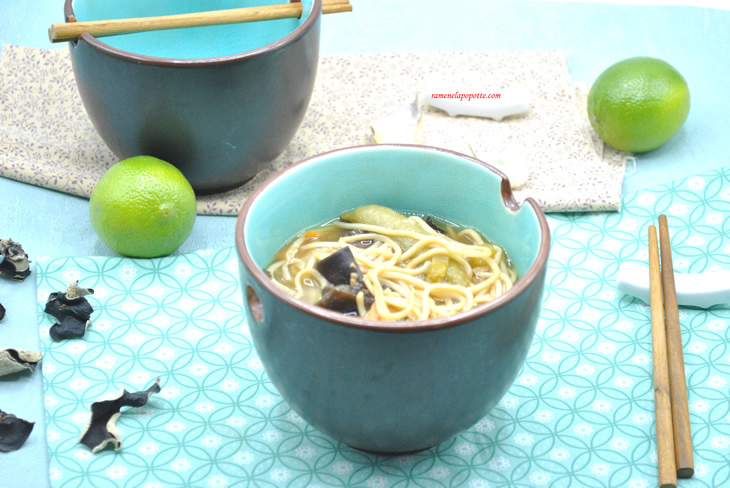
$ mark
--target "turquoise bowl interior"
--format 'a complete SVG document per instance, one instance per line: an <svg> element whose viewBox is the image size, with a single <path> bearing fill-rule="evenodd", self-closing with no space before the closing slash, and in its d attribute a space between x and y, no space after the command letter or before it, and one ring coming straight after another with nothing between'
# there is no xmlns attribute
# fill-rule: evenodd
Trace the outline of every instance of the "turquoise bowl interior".
<svg viewBox="0 0 730 488"><path fill-rule="evenodd" d="M116 49L141 55L161 58L188 59L217 58L260 49L285 37L302 25L312 11L313 0L302 0L303 13L301 18L286 19L258 22L155 31L121 35L101 38L102 42ZM158 0L153 1L143 0L110 1L88 0L73 0L73 8L77 21L102 20L169 15L287 3L283 0Z"/></svg>
<svg viewBox="0 0 730 488"><path fill-rule="evenodd" d="M431 215L460 225L473 227L506 250L515 265L520 276L524 276L535 262L541 247L540 212L530 205L517 206L511 196L504 175L497 170L466 156L452 152L415 146L365 146L344 151L338 151L315 157L287 171L286 178L278 178L253 197L244 226L245 245L257 266L262 268L270 264L277 251L302 231L336 218L346 210L374 203L412 214Z"/></svg>

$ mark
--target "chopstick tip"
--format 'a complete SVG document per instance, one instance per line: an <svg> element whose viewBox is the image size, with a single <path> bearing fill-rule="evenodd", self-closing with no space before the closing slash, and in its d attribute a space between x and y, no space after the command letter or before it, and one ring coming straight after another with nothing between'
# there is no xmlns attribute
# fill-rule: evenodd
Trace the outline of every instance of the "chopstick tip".
<svg viewBox="0 0 730 488"><path fill-rule="evenodd" d="M48 36L49 40L51 43L55 43L56 41L56 34L55 25L51 25L48 29Z"/></svg>
<svg viewBox="0 0 730 488"><path fill-rule="evenodd" d="M677 469L677 477L680 478L685 479L693 477L694 471L693 467L683 467Z"/></svg>

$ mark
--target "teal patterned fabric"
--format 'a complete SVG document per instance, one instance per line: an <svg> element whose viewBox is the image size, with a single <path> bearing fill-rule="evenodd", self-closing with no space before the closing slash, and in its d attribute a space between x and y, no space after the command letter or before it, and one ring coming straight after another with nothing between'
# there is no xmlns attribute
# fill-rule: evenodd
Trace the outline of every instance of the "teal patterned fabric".
<svg viewBox="0 0 730 488"><path fill-rule="evenodd" d="M730 268L730 169L695 177L625 197L621 213L558 215L549 216L553 240L545 298L538 328L528 359L511 389L492 412L463 434L422 453L393 457L370 455L339 444L305 423L282 400L269 381L252 346L242 308L234 247L152 260L91 257L37 259L37 279L52 487L326 487L330 486L385 487L614 487L645 488L658 485L657 476L649 306L616 291L613 279L623 260L647 261L646 232L661 213L668 215L676 272L702 272ZM726 305L709 309L680 308L696 471L693 479L679 481L683 487L727 486L730 470L729 311ZM163 389L145 407L125 409L118 423L124 441L121 451L106 450L94 455L77 441L92 402L115 394L122 388L135 392L148 387L160 376ZM93 323L84 338L55 344L47 335L53 319L42 312L46 297L76 279L97 292L89 298L94 308Z"/></svg>

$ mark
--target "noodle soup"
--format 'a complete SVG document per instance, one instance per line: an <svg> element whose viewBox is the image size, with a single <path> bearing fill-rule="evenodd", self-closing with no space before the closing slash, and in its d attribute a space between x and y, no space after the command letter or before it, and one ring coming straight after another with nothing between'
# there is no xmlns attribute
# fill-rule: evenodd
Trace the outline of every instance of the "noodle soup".
<svg viewBox="0 0 730 488"><path fill-rule="evenodd" d="M495 299L511 288L517 279L517 273L503 249L487 239L475 229L458 226L430 216L402 215L389 208L376 205L367 205L344 213L338 219L304 232L283 248L266 270L273 282L285 292L305 302L347 314L378 321L423 320L454 315Z"/></svg>
<svg viewBox="0 0 730 488"><path fill-rule="evenodd" d="M521 370L532 345L542 303L550 242L549 226L537 202L530 197L518 204L504 175L479 160L446 150L421 146L381 145L340 149L293 164L256 187L244 203L236 225L236 244L239 260L240 288L246 323L257 354L272 384L287 402L309 425L345 445L375 453L406 453L425 449L450 440L483 418L497 405ZM514 268L519 279L512 286L493 276L483 276L504 293L488 302L459 313L463 294L446 295L447 275L466 268L449 266L450 261L460 262L443 251L428 255L433 246L412 244L424 234L430 238L441 232L427 230L430 215L472 227L508 252L505 269ZM341 250L326 249L345 239L357 267L352 266L346 251L319 267L342 289L355 282L348 299L331 301L359 315L358 301L379 313L375 297L382 288L383 302L394 320L370 320L308 304L305 300L321 301L317 296L297 298L296 282L319 284L313 271L297 271L295 260L309 261L301 247L316 244L328 258ZM438 312L454 314L418 320L424 299L414 293L403 298L394 294L420 277L416 291L432 287L426 303ZM374 274L367 261L388 260L391 254L414 253L405 267L391 266ZM274 282L267 272L276 260L288 264L290 281ZM355 215L344 215L351 228L329 231L341 211L356 209ZM370 273L382 279L367 299L362 288ZM502 265L474 263L478 258L465 255L471 269L488 268L504 271ZM452 238L465 229L442 221L435 223ZM388 240L406 239L407 250L381 249ZM421 221L374 206L373 202L420 216ZM376 242L373 226L389 227L388 234ZM405 270L403 279L395 280L390 273ZM469 283L472 302L481 299ZM432 273L445 279L428 281L428 271ZM490 260L505 254L495 247ZM383 222L362 223L374 216Z"/></svg>

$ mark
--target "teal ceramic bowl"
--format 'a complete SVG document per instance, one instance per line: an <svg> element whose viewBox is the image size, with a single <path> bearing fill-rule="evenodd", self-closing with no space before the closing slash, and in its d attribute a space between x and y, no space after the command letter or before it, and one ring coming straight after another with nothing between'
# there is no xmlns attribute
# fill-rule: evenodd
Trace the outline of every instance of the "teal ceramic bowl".
<svg viewBox="0 0 730 488"><path fill-rule="evenodd" d="M89 118L102 139L119 159L137 155L150 155L166 160L180 169L198 194L219 192L241 185L278 156L290 142L300 125L310 101L317 69L322 0L302 0L303 14L301 18L128 34L97 39L87 33L69 45L76 83ZM282 0L65 0L66 21L81 21L154 16L226 9L287 2Z"/></svg>
<svg viewBox="0 0 730 488"><path fill-rule="evenodd" d="M354 147L323 154L293 165L262 184L245 203L237 220L236 237L244 304L255 347L273 384L292 408L315 428L354 448L381 453L401 453L431 448L473 425L496 405L519 373L531 345L541 305L550 239L546 218L531 198L517 206L506 177L494 168L462 154L420 146L385 145ZM381 204L404 212L433 215L463 225L472 226L506 249L521 276L513 288L492 302L452 317L415 322L376 322L343 315L303 303L281 292L262 271L286 243L304 230L336 218L344 211L367 204Z"/></svg>

